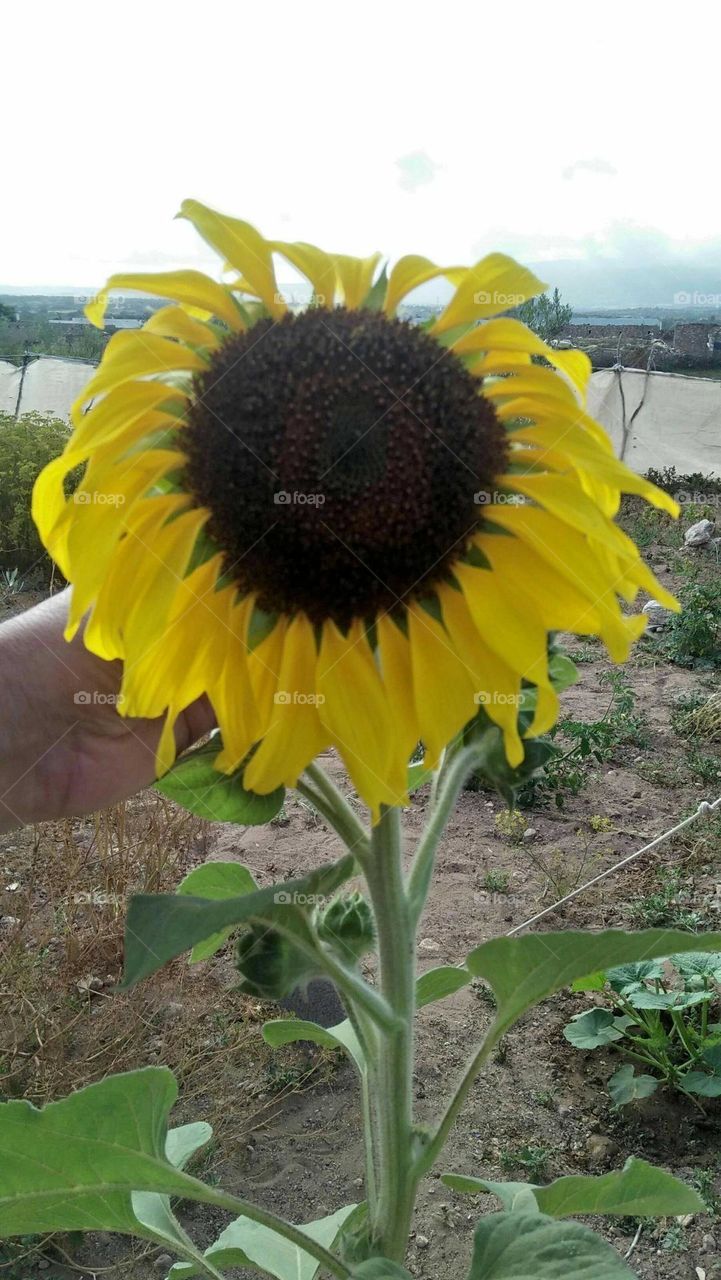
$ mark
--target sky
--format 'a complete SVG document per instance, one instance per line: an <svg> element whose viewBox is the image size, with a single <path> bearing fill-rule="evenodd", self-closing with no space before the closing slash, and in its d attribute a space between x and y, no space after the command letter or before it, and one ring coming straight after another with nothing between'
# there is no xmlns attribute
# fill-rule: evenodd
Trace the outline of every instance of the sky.
<svg viewBox="0 0 721 1280"><path fill-rule="evenodd" d="M100 286L112 271L197 267L217 274L216 260L187 223L173 220L183 198L190 196L252 222L270 237L307 240L330 250L364 254L379 249L392 259L413 251L445 263L469 262L496 248L535 263L563 259L634 266L638 261L721 264L718 75L720 10L707 0L645 5L607 0L601 8L558 0L551 6L519 0L512 4L369 0L356 4L311 0L253 5L231 0L123 0L123 4L36 0L32 6L12 6L3 13L4 196L0 204L0 285Z"/></svg>

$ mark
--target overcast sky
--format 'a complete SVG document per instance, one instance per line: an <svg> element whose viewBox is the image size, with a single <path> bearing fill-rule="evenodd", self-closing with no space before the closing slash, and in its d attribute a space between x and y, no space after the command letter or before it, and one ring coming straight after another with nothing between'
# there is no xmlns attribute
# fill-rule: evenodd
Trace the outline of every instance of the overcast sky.
<svg viewBox="0 0 721 1280"><path fill-rule="evenodd" d="M403 0L230 2L39 0L6 8L2 19L3 185L0 218L0 284L98 285L114 270L214 265L189 225L172 219L187 195L254 222L269 236L312 241L330 249L365 254L377 248L392 257L414 250L445 262L465 262L495 247L532 260L591 255L690 257L718 262L721 209L719 170L719 7L705 0L668 3L541 4Z"/></svg>

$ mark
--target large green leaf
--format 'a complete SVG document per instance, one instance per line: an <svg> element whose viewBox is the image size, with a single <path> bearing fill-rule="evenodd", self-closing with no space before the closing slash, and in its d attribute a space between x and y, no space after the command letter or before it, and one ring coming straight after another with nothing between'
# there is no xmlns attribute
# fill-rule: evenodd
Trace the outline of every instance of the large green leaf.
<svg viewBox="0 0 721 1280"><path fill-rule="evenodd" d="M682 1083L683 1088L688 1092L698 1096L707 1097L721 1097L721 1076L697 1071L693 1071L684 1076Z"/></svg>
<svg viewBox="0 0 721 1280"><path fill-rule="evenodd" d="M564 1037L575 1047L581 1049L592 1049L622 1039L624 1027L616 1025L620 1022L631 1023L629 1018L617 1019L611 1011L601 1008L596 1008L574 1016L563 1030Z"/></svg>
<svg viewBox="0 0 721 1280"><path fill-rule="evenodd" d="M187 810L205 819L231 822L243 825L261 825L271 820L282 807L285 791L282 786L266 796L247 791L242 785L242 771L224 775L215 768L215 761L223 747L220 735L215 734L210 741L180 757L170 770L154 784L157 790Z"/></svg>
<svg viewBox="0 0 721 1280"><path fill-rule="evenodd" d="M517 937L499 937L483 944L469 954L465 963L472 974L482 978L492 986L497 1000L497 1015L491 1034L494 1042L530 1007L579 978L616 965L665 956L675 952L708 950L721 944L721 934L694 935L675 930L652 929L634 933L613 930L596 933L575 931L540 933Z"/></svg>
<svg viewBox="0 0 721 1280"><path fill-rule="evenodd" d="M222 900L215 900L185 895L137 895L130 899L126 927L124 989L153 973L168 961L227 928L252 921L269 925L308 941L310 937L306 921L309 901L329 896L355 872L355 861L350 854L335 863L326 865L301 878Z"/></svg>
<svg viewBox="0 0 721 1280"><path fill-rule="evenodd" d="M153 1067L113 1076L38 1110L27 1101L10 1101L0 1105L0 1237L61 1230L110 1230L156 1239L163 1215L157 1202L170 1195L213 1202L217 1193L178 1168L209 1138L209 1126L189 1125L168 1140L167 1119L178 1092L175 1079L167 1068ZM152 1226L141 1220L147 1210Z"/></svg>
<svg viewBox="0 0 721 1280"><path fill-rule="evenodd" d="M208 862L194 869L182 880L177 889L176 893L215 900L222 900L235 896L240 896L255 891L258 887L248 868L241 864L233 862ZM191 951L190 962L195 963L210 957L225 943L233 931L233 926L224 929L195 945Z"/></svg>
<svg viewBox="0 0 721 1280"><path fill-rule="evenodd" d="M145 1191L132 1191L131 1196L132 1209L139 1224L158 1240L163 1242L182 1256L198 1256L195 1247L171 1211L169 1195ZM176 1169L183 1169L193 1155L205 1145L212 1136L211 1126L204 1122L196 1122L168 1131L165 1144L165 1156Z"/></svg>
<svg viewBox="0 0 721 1280"><path fill-rule="evenodd" d="M466 1280L588 1280L629 1280L633 1273L609 1245L587 1228L575 1223L557 1221L541 1214L500 1213L481 1218L475 1232L473 1260Z"/></svg>
<svg viewBox="0 0 721 1280"><path fill-rule="evenodd" d="M348 1019L330 1028L325 1028L316 1023L299 1019L277 1019L264 1024L262 1034L267 1043L273 1047L279 1047L290 1043L309 1041L325 1048L334 1049L343 1049L361 1073L366 1067L364 1053L352 1025Z"/></svg>
<svg viewBox="0 0 721 1280"><path fill-rule="evenodd" d="M442 1181L454 1190L466 1193L489 1192L498 1196L507 1209L519 1209L523 1193L531 1192L541 1213L556 1219L587 1214L608 1214L626 1216L668 1216L703 1212L704 1206L700 1196L691 1188L668 1173L642 1160L631 1157L621 1170L598 1176L574 1175L562 1177L546 1186L515 1183L497 1183L456 1175L444 1175Z"/></svg>
<svg viewBox="0 0 721 1280"><path fill-rule="evenodd" d="M249 1267L281 1280L314 1280L320 1265L314 1258L268 1227L244 1217L239 1217L229 1225L205 1252L204 1257L221 1271L227 1268ZM345 1222L359 1206L347 1205L327 1217L300 1226L300 1230L325 1248L332 1249ZM181 1280L202 1274L202 1269L192 1262L179 1262L172 1267L168 1280Z"/></svg>
<svg viewBox="0 0 721 1280"><path fill-rule="evenodd" d="M455 993L471 981L471 973L462 966L443 965L429 970L418 977L416 985L416 1002L418 1008Z"/></svg>
<svg viewBox="0 0 721 1280"><path fill-rule="evenodd" d="M608 1089L615 1106L619 1107L650 1096L656 1091L660 1082L657 1078L647 1074L637 1074L633 1065L627 1063L617 1071L608 1081Z"/></svg>

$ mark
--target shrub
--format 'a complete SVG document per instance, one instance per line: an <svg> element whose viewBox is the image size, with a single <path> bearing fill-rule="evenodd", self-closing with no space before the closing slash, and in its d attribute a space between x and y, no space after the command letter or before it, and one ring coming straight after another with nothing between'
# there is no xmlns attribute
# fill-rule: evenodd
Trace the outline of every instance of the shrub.
<svg viewBox="0 0 721 1280"><path fill-rule="evenodd" d="M680 592L682 611L673 617L668 639L665 644L665 651L671 661L683 666L705 665L709 666L721 664L721 584L717 582L702 584L693 584Z"/></svg>
<svg viewBox="0 0 721 1280"><path fill-rule="evenodd" d="M28 413L16 419L10 414L0 414L0 568L10 570L17 569L22 576L34 572L46 582L51 572L51 561L41 543L30 514L31 496L34 482L41 469L61 452L68 438L68 427L62 420L46 414Z"/></svg>

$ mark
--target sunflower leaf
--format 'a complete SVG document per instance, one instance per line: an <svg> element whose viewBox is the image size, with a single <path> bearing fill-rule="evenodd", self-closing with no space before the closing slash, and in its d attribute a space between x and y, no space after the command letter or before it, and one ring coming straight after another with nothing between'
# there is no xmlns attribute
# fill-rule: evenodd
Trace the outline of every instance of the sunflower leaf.
<svg viewBox="0 0 721 1280"><path fill-rule="evenodd" d="M243 1267L248 1267L281 1280L314 1280L320 1268L316 1259L269 1227L241 1216L229 1224L204 1254L204 1258L220 1270ZM335 1244L343 1226L359 1206L352 1204L343 1207L331 1215L301 1226L300 1230L320 1244L331 1250ZM169 1280L179 1280L203 1274L202 1268L192 1262L175 1263L169 1274Z"/></svg>
<svg viewBox="0 0 721 1280"><path fill-rule="evenodd" d="M215 760L222 750L222 739L216 732L210 741L182 755L165 775L155 783L155 789L188 811L208 820L231 822L241 825L261 825L270 821L282 808L286 789L280 787L265 796L244 789L241 780L243 771L239 770L225 775L215 768Z"/></svg>
<svg viewBox="0 0 721 1280"><path fill-rule="evenodd" d="M654 1216L672 1216L703 1211L703 1203L697 1192L675 1177L643 1160L630 1157L622 1169L598 1176L572 1175L561 1177L546 1186L524 1183L497 1183L460 1175L449 1174L441 1176L443 1183L452 1189L464 1194L491 1193L499 1197L506 1208L523 1211L529 1191L534 1198L540 1212L557 1219L585 1214L596 1214Z"/></svg>
<svg viewBox="0 0 721 1280"><path fill-rule="evenodd" d="M2 1187L0 1197L0 1237L66 1230L111 1230L163 1242L187 1257L192 1247L170 1212L167 1197L172 1194L183 1198L213 1201L214 1191L181 1171L184 1164L210 1138L210 1127L196 1123L168 1133L167 1118L178 1093L175 1080L168 1068L150 1067L110 1077L39 1109L23 1099L0 1104L0 1147L3 1157Z"/></svg>
<svg viewBox="0 0 721 1280"><path fill-rule="evenodd" d="M366 1071L366 1063L364 1053L350 1021L347 1019L333 1027L325 1028L314 1022L291 1018L274 1020L264 1024L262 1031L263 1037L267 1044L276 1048L290 1043L303 1042L311 1042L328 1049L342 1049L348 1056L360 1072Z"/></svg>
<svg viewBox="0 0 721 1280"><path fill-rule="evenodd" d="M177 889L177 893L208 899L219 900L252 892L258 887L248 868L241 864L230 862L208 862L194 869L182 880ZM196 963L209 958L223 946L233 931L233 926L229 926L194 946L189 957L190 963Z"/></svg>
<svg viewBox="0 0 721 1280"><path fill-rule="evenodd" d="M486 942L469 953L465 963L473 976L485 979L493 988L498 1004L498 1012L491 1034L494 1042L528 1009L575 980L614 965L658 958L686 951L707 951L721 944L721 934L693 935L678 930L652 929L633 933L615 930L596 933L575 931L542 933L516 937L499 937Z"/></svg>
<svg viewBox="0 0 721 1280"><path fill-rule="evenodd" d="M484 1216L476 1227L473 1258L467 1280L557 1280L561 1276L566 1280L585 1280L592 1276L594 1280L629 1280L633 1274L612 1248L602 1239L587 1228L576 1223L556 1221L546 1215L506 1212Z"/></svg>
<svg viewBox="0 0 721 1280"><path fill-rule="evenodd" d="M428 970L418 977L416 984L416 1003L418 1008L455 993L471 982L471 975L469 971L461 966L444 965Z"/></svg>
<svg viewBox="0 0 721 1280"><path fill-rule="evenodd" d="M125 970L122 987L126 989L159 969L163 964L226 929L237 925L255 923L264 924L306 942L312 941L307 918L317 899L329 896L355 873L355 860L350 854L335 863L324 865L301 878L250 892L215 900L186 894L164 895L137 895L131 898L128 910L125 941Z"/></svg>

